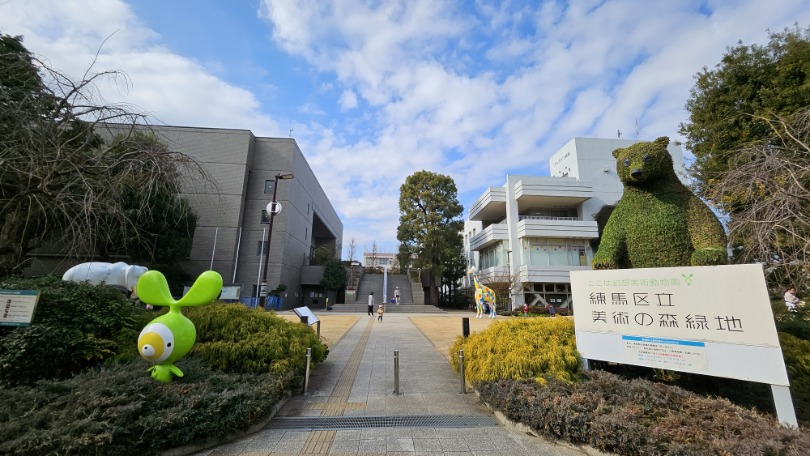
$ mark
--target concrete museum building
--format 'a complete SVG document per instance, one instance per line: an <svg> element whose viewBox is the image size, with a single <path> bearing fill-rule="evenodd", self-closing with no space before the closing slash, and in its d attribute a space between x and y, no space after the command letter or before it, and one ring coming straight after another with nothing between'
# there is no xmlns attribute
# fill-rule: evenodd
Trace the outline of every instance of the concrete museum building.
<svg viewBox="0 0 810 456"><path fill-rule="evenodd" d="M524 304L544 306L548 304L564 308L571 305L570 270L589 269L594 254L590 242L598 238L596 215L603 206L616 204L623 192L623 186L616 173L616 163L612 153L615 149L627 147L641 141L620 139L574 138L553 155L549 161L550 176L507 175L504 186L488 188L470 207L465 225L464 244L469 266L476 266L482 283L509 281L513 283L511 306L516 309ZM683 153L679 144L670 143L668 150L672 156L676 172L685 179ZM470 278L466 276L464 286L470 286ZM499 308L507 308L508 304L499 304Z"/></svg>
<svg viewBox="0 0 810 456"><path fill-rule="evenodd" d="M322 267L311 265L313 251L324 244L336 250L342 242L343 224L294 139L257 137L249 130L168 126L151 126L150 131L172 151L188 155L201 165L211 180L187 179L183 183L181 196L187 199L198 216L190 257L181 266L193 278L210 269L220 272L232 300L249 298L257 295L257 287L264 277L263 269L269 220L266 208L274 193L283 210L274 216L267 271L268 291L282 284L287 288L281 295L283 308L290 308L310 303L321 290ZM31 273L63 271L73 265L44 252L34 255ZM110 132L105 134L114 134L117 126L109 125ZM277 175L289 178L277 180Z"/></svg>

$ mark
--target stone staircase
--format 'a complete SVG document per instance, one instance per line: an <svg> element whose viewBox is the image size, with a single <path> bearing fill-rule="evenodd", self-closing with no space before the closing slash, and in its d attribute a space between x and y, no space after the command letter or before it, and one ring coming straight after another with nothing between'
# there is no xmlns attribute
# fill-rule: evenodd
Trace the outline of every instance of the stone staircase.
<svg viewBox="0 0 810 456"><path fill-rule="evenodd" d="M383 303L383 274L364 274L358 288L357 298L354 303L336 304L332 306L333 311L344 312L367 312L367 305L369 293L373 291L375 305L384 304L385 313L445 313L440 308L433 306L424 305L424 294L419 283L412 285L407 275L388 274L386 296L387 300L393 299L395 287L400 287L400 305L388 302ZM414 297L414 287L418 296Z"/></svg>

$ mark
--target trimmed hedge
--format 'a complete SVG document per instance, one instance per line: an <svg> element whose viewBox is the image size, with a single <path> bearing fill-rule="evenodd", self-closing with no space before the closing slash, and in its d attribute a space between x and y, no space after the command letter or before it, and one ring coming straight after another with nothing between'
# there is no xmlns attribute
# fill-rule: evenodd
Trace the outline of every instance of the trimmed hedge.
<svg viewBox="0 0 810 456"><path fill-rule="evenodd" d="M21 386L0 391L0 455L58 454L63 455L135 455L150 454L191 443L222 438L233 432L240 432L269 417L275 404L284 398L295 382L292 373L280 376L272 374L228 374L212 370L199 360L183 359L176 364L187 374L183 379L159 385L148 375L146 362L101 368L82 373L64 381L40 381L35 388Z"/></svg>
<svg viewBox="0 0 810 456"><path fill-rule="evenodd" d="M197 342L188 355L206 360L211 367L226 372L253 373L262 373L271 372L279 375L289 372L302 376L306 368L306 349L312 348L311 357L314 364L322 362L328 354L328 348L318 338L317 334L309 327L303 324L290 322L262 309L251 309L239 304L215 304L207 306L185 309L184 314L195 324L197 331Z"/></svg>
<svg viewBox="0 0 810 456"><path fill-rule="evenodd" d="M592 371L584 374L585 381L574 383L549 378L545 387L533 381L504 379L493 382L479 382L476 386L483 401L512 420L526 424L540 435L577 444L586 444L603 451L627 455L804 455L810 447L810 436L781 426L772 418L734 405L728 401L702 397L679 388L639 379L629 381L604 371Z"/></svg>
<svg viewBox="0 0 810 456"><path fill-rule="evenodd" d="M41 379L58 378L68 378L74 374L90 367L99 365L123 349L126 344L122 334L137 334L136 329L141 312L115 288L66 282L55 276L33 279L10 278L0 282L0 289L39 290L41 294L31 326L0 329L0 384L7 385L31 384Z"/></svg>
<svg viewBox="0 0 810 456"><path fill-rule="evenodd" d="M566 381L576 381L581 371L579 355L576 351L573 318L517 318L493 323L486 331L472 334L467 338L459 337L450 349L450 357L454 370L459 371L458 360L456 354L462 348L465 354L465 377L471 382L484 380L493 381L499 379L535 379L542 384L548 376Z"/></svg>

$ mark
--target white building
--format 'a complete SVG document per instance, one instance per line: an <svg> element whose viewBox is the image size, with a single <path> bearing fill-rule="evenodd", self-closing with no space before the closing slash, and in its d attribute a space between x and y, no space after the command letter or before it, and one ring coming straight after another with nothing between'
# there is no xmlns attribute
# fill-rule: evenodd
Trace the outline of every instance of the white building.
<svg viewBox="0 0 810 456"><path fill-rule="evenodd" d="M373 268L376 267L389 270L398 267L397 253L366 251L364 254L364 266Z"/></svg>
<svg viewBox="0 0 810 456"><path fill-rule="evenodd" d="M504 186L488 188L473 204L469 211L464 234L465 252L470 266L476 266L482 283L511 280L513 284L512 306L553 304L559 308L570 305L570 271L589 268L593 255L591 241L599 237L595 215L605 205L615 204L622 195L623 187L617 175L613 151L640 142L639 140L574 138L550 158L550 176L507 175ZM677 173L685 178L683 155L680 145L670 144L669 149ZM465 278L465 285L469 285L469 278Z"/></svg>

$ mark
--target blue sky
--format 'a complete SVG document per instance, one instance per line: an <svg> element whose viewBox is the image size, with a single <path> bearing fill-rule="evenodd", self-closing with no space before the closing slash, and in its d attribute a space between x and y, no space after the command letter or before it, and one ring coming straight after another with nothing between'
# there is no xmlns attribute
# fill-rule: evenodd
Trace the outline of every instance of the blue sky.
<svg viewBox="0 0 810 456"><path fill-rule="evenodd" d="M767 42L767 30L810 25L810 4L807 0L549 1L333 0L174 0L1 0L0 32L25 36L25 46L71 76L80 77L99 51L95 70L122 70L129 83L98 87L106 101L126 103L153 116L153 122L177 125L250 129L258 136L294 137L344 222L344 247L354 238L360 253L375 241L381 250L395 250L399 188L408 175L423 169L452 176L458 186L460 201L467 209L487 187L503 185L506 174L548 175L548 158L574 136L615 137L619 129L625 138L653 139L665 135L679 141L678 124L687 118L684 108L697 71L717 64L727 46Z"/></svg>

